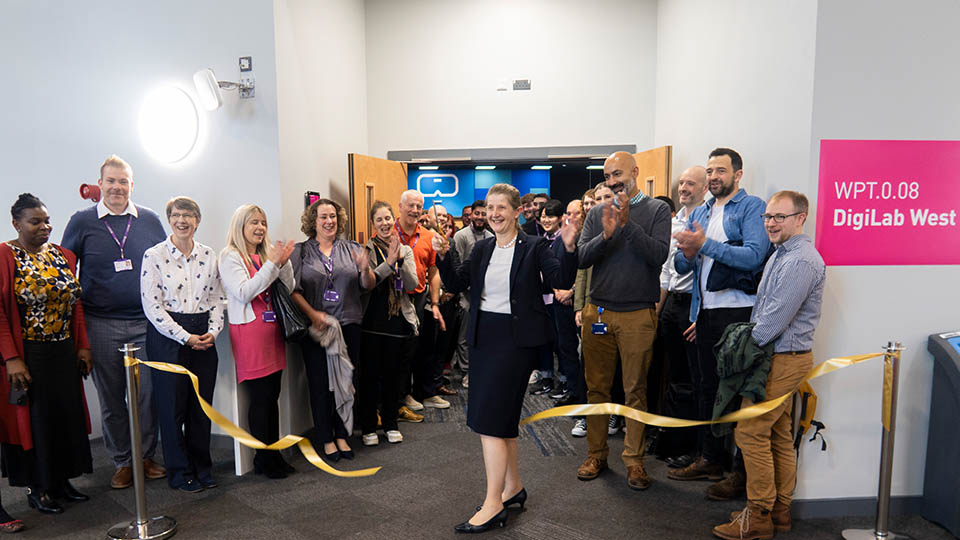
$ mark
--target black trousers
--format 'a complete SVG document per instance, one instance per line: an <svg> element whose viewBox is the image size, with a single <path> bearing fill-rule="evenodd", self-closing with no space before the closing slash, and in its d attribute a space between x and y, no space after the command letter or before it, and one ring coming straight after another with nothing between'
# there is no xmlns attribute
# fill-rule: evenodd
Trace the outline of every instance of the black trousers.
<svg viewBox="0 0 960 540"><path fill-rule="evenodd" d="M655 348L655 358L662 358L663 386L660 402L660 410L662 414L673 417L699 419L700 411L690 372L690 364L697 361L697 348L695 342L687 341L682 334L691 326L689 315L691 300L691 293L678 293L670 292L667 296L659 317L657 342ZM698 440L697 427L687 428L661 428L657 443L657 454L663 456L672 456L696 452Z"/></svg>
<svg viewBox="0 0 960 540"><path fill-rule="evenodd" d="M748 322L752 311L751 307L736 308L701 309L698 316L696 331L696 343L697 349L696 362L690 362L690 375L697 393L700 419L710 419L719 383L716 367L716 360L713 349L728 325L737 322ZM708 426L700 426L701 453L703 457L709 461L727 466L730 462L730 457L725 448L724 438L714 436Z"/></svg>
<svg viewBox="0 0 960 540"><path fill-rule="evenodd" d="M314 428L308 436L313 444L333 442L335 438L345 439L349 436L341 419L335 409L335 403L333 392L329 390L329 378L325 348L309 338L301 342L310 398L310 403L314 424ZM362 362L361 349L362 332L359 324L348 324L341 327L351 361L355 367Z"/></svg>
<svg viewBox="0 0 960 540"><path fill-rule="evenodd" d="M358 415L362 434L375 433L377 426L377 411L379 407L383 431L397 430L397 415L400 404L400 375L407 370L416 348L417 343L415 336L395 337L363 332L361 362L358 367L359 371Z"/></svg>
<svg viewBox="0 0 960 540"><path fill-rule="evenodd" d="M202 410L190 380L187 376L155 370L152 375L154 409L159 423L164 460L169 486L176 488L193 479L205 479L211 476L212 461L210 453L210 440L211 422ZM147 324L146 344L148 355L151 361L179 364L196 374L199 382L200 395L207 401L212 403L217 372L218 358L215 345L203 351L197 351L160 334L152 324ZM208 313L188 314L170 313L171 317L189 333L200 335L208 331Z"/></svg>
<svg viewBox="0 0 960 540"><path fill-rule="evenodd" d="M586 392L585 385L581 385L582 372L583 368L577 351L579 330L576 325L574 312L572 306L563 304L555 301L547 307L555 326L557 337L554 344L554 349L557 354L559 372L566 378L568 390L578 403L586 403Z"/></svg>
<svg viewBox="0 0 960 540"><path fill-rule="evenodd" d="M279 436L279 415L278 400L281 392L282 370L259 378L245 380L240 384L245 390L249 398L248 423L251 434L262 442L269 445L276 441ZM280 451L257 449L254 460L255 467L261 471L279 466Z"/></svg>

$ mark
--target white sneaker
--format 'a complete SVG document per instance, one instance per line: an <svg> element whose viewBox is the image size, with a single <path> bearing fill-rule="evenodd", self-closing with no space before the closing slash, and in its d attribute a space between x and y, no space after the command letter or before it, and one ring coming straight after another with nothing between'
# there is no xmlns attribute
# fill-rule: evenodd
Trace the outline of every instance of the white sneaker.
<svg viewBox="0 0 960 540"><path fill-rule="evenodd" d="M469 375L465 375L462 380L461 384L463 388L469 388Z"/></svg>
<svg viewBox="0 0 960 540"><path fill-rule="evenodd" d="M608 435L614 435L618 433L620 429L620 417L616 415L611 415L609 419L608 426Z"/></svg>
<svg viewBox="0 0 960 540"><path fill-rule="evenodd" d="M571 435L575 437L581 438L587 436L586 418L582 417L576 419L575 423L571 431Z"/></svg>
<svg viewBox="0 0 960 540"><path fill-rule="evenodd" d="M440 409L445 409L450 407L450 403L444 399L439 396L434 396L424 399L422 407L426 407Z"/></svg>
<svg viewBox="0 0 960 540"><path fill-rule="evenodd" d="M399 443L403 441L403 437L401 433L397 430L390 430L386 432L386 436L389 443L395 444Z"/></svg>
<svg viewBox="0 0 960 540"><path fill-rule="evenodd" d="M364 446L375 446L379 444L379 438L377 433L370 433L362 435L362 442Z"/></svg>
<svg viewBox="0 0 960 540"><path fill-rule="evenodd" d="M413 411L420 411L424 409L424 405L414 399L411 395L407 395L404 399L403 404Z"/></svg>
<svg viewBox="0 0 960 540"><path fill-rule="evenodd" d="M539 370L533 370L529 379L528 384L529 385L534 385L538 383L542 380L542 377Z"/></svg>

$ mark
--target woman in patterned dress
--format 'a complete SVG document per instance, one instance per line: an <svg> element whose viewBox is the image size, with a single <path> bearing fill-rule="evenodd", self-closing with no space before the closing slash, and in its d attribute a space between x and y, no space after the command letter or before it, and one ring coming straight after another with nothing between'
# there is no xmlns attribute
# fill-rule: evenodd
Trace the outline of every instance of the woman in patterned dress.
<svg viewBox="0 0 960 540"><path fill-rule="evenodd" d="M76 258L71 251L48 242L52 230L49 214L42 202L31 194L21 194L11 209L13 224L18 233L17 239L0 244L0 353L5 364L0 368L0 439L2 443L2 467L12 486L27 486L28 505L46 513L62 513L64 508L57 500L85 501L89 498L75 489L68 480L93 470L88 436L89 420L81 380L92 368L76 273ZM5 531L12 520L0 509L0 529Z"/></svg>

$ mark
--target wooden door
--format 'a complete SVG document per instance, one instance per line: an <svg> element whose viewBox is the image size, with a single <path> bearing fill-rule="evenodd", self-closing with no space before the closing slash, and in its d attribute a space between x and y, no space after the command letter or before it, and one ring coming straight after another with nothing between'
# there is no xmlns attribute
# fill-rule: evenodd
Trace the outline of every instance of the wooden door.
<svg viewBox="0 0 960 540"><path fill-rule="evenodd" d="M408 188L407 163L398 162L359 154L349 153L348 158L350 207L347 234L362 245L371 237L371 227L369 217L369 210L375 201L379 200L389 203L396 214L401 194Z"/></svg>
<svg viewBox="0 0 960 540"><path fill-rule="evenodd" d="M634 154L639 171L637 180L641 189L647 196L654 197L663 195L670 196L672 172L672 146L667 145Z"/></svg>

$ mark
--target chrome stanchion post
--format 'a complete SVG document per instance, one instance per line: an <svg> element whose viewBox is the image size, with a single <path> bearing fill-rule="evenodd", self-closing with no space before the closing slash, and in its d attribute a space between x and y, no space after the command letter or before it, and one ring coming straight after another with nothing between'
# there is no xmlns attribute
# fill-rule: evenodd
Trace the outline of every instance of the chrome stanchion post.
<svg viewBox="0 0 960 540"><path fill-rule="evenodd" d="M882 430L881 452L876 523L874 530L864 529L847 529L842 531L843 538L847 540L910 540L909 536L896 533L888 530L893 459L897 405L900 359L903 348L901 342L888 342L885 348L885 363L890 362L891 366L889 410L884 413L888 415L888 430L886 425ZM888 407L887 400L883 399L883 406Z"/></svg>
<svg viewBox="0 0 960 540"><path fill-rule="evenodd" d="M127 359L135 360L135 351L140 350L134 343L128 343L120 350L124 355L126 366L126 376L127 388L126 395L130 426L133 481L136 503L136 519L131 522L124 522L116 525L107 532L108 538L119 540L158 540L171 537L175 534L177 526L176 519L164 516L148 518L145 493L138 397L139 393L136 374L137 367L134 362L126 362Z"/></svg>

